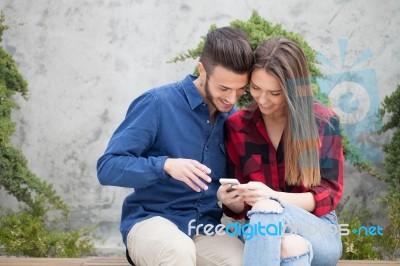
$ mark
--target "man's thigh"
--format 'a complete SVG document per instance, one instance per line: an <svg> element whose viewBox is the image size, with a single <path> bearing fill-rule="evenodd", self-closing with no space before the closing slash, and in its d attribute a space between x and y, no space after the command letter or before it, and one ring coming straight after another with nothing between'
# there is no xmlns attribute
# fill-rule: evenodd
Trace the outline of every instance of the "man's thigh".
<svg viewBox="0 0 400 266"><path fill-rule="evenodd" d="M223 235L212 235L214 236L200 235L196 236L193 238L196 248L197 266L211 266L215 265L222 266L224 265L229 266L239 266L243 264L243 254L244 246L243 242L236 237L225 234Z"/></svg>
<svg viewBox="0 0 400 266"><path fill-rule="evenodd" d="M194 244L191 238L179 230L175 224L164 218L157 216L138 223L129 232L127 240L127 248L130 256L135 265L182 265L186 266L195 265L195 253L196 253Z"/></svg>

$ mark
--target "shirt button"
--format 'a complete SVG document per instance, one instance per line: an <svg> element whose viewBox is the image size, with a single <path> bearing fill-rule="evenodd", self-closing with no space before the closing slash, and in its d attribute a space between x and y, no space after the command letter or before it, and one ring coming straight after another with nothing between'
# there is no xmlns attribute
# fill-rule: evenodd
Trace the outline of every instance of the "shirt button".
<svg viewBox="0 0 400 266"><path fill-rule="evenodd" d="M210 122L209 120L206 121L208 125Z"/></svg>
<svg viewBox="0 0 400 266"><path fill-rule="evenodd" d="M205 150L208 151L208 147L206 145Z"/></svg>

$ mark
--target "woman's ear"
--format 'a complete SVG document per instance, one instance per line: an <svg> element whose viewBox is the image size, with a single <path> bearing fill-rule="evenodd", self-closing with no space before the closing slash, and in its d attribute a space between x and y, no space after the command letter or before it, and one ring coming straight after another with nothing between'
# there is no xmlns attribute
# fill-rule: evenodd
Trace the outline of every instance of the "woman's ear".
<svg viewBox="0 0 400 266"><path fill-rule="evenodd" d="M199 74L199 78L201 82L202 85L205 84L205 83L207 79L207 74L203 65L200 61L199 63L198 61L197 66Z"/></svg>

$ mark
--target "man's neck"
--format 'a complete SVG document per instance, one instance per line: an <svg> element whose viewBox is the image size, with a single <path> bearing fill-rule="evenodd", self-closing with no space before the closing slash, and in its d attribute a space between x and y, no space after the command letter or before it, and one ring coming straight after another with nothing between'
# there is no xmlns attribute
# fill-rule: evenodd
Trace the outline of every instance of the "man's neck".
<svg viewBox="0 0 400 266"><path fill-rule="evenodd" d="M211 124L214 125L216 116L217 116L217 110L215 106L210 102L206 95L204 88L204 84L201 84L201 82L199 78L198 78L192 82L194 83L194 84L199 93L203 99L204 102L207 103L208 107L209 107L210 119Z"/></svg>

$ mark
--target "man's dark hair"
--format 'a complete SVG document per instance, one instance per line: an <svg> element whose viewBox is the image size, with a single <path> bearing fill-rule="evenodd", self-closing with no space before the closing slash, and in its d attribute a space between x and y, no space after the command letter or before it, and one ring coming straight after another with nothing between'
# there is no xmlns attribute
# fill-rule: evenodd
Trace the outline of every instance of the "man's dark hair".
<svg viewBox="0 0 400 266"><path fill-rule="evenodd" d="M243 74L247 72L250 72L253 66L254 57L250 42L245 32L241 29L229 27L222 27L208 33L200 59L200 61L203 65L208 75L212 75L214 68L219 65L237 74Z"/></svg>

